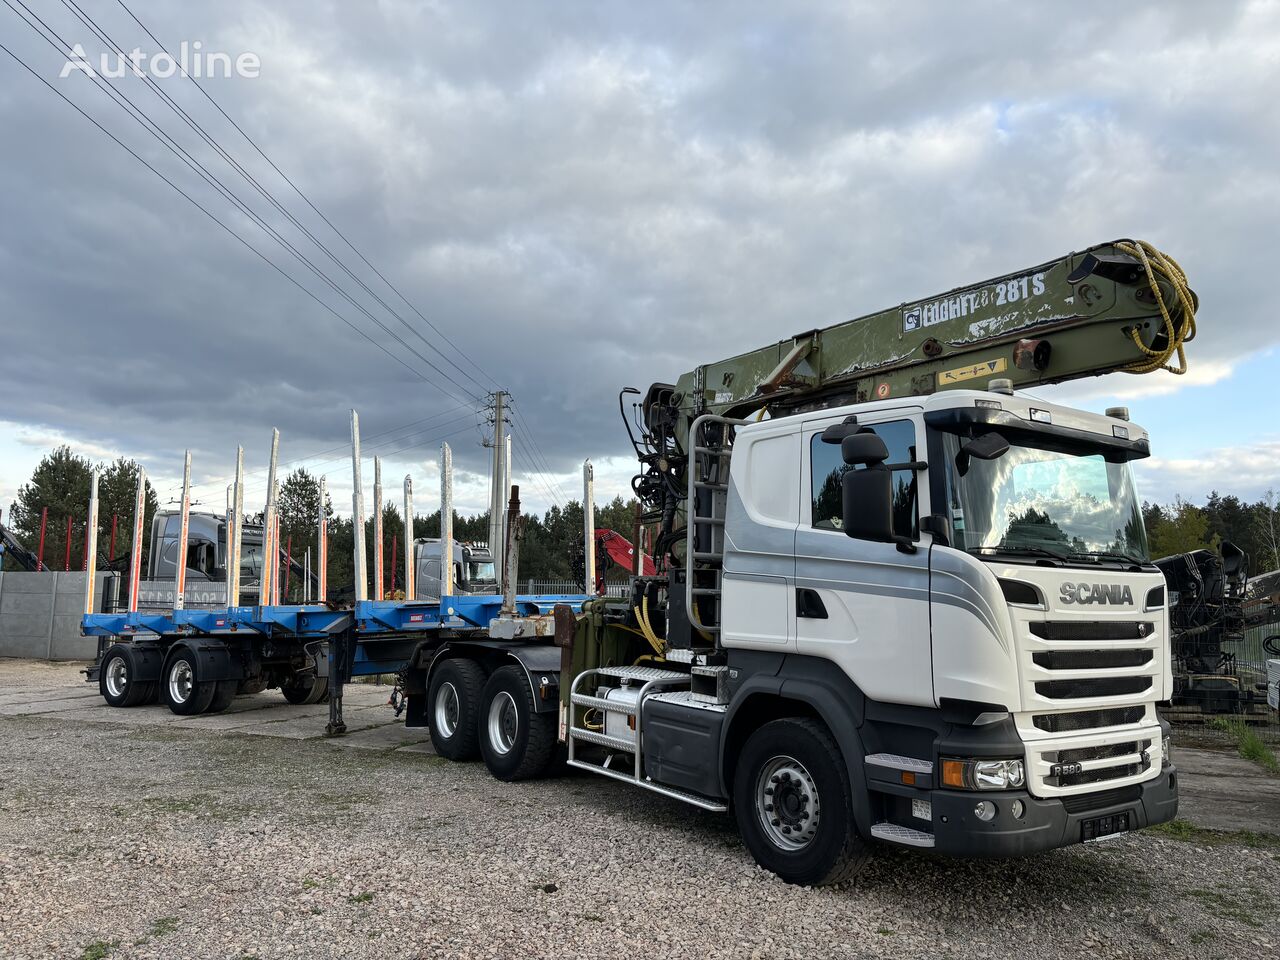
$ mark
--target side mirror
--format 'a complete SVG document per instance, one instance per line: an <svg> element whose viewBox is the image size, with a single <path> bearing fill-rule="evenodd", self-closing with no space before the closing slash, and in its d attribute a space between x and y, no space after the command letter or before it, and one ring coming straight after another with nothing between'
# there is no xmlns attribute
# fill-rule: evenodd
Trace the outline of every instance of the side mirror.
<svg viewBox="0 0 1280 960"><path fill-rule="evenodd" d="M842 460L850 466L868 466L882 464L888 457L887 446L881 437L869 430L843 437L841 444Z"/></svg>
<svg viewBox="0 0 1280 960"><path fill-rule="evenodd" d="M970 440L961 447L955 458L957 470L960 476L964 476L968 471L971 460L975 458L988 461L997 459L1009 451L1010 445L1006 439L997 432L988 432Z"/></svg>
<svg viewBox="0 0 1280 960"><path fill-rule="evenodd" d="M848 537L878 542L892 542L896 540L892 527L892 473L880 461L863 469L845 471L842 480L842 505L843 531ZM844 443L867 436L879 441L883 451L884 443L873 434L847 438ZM887 457L887 452L881 455L881 461Z"/></svg>

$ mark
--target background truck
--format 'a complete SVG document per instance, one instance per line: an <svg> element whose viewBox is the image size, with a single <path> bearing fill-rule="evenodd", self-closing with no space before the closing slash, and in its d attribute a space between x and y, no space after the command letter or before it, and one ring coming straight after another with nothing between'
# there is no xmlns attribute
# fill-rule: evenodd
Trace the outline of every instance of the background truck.
<svg viewBox="0 0 1280 960"><path fill-rule="evenodd" d="M635 577L631 597L557 609L555 639L537 670L513 666L499 641L438 635L415 651L403 673L410 725L428 725L438 753L458 761L480 756L495 776L511 780L547 773L562 741L569 764L713 811L732 811L756 861L790 882L816 884L846 879L864 863L874 841L967 856L1009 856L1113 836L1174 817L1178 796L1167 728L1155 711L1172 693L1166 587L1150 559L1130 463L1149 454L1148 434L1119 409L1098 415L1014 394L1013 388L1119 371L1185 370L1181 346L1194 334L1195 299L1177 265L1145 244L1120 241L694 369L674 384L653 384L639 406L639 437L624 414L641 468L634 485L655 528L654 575Z"/></svg>

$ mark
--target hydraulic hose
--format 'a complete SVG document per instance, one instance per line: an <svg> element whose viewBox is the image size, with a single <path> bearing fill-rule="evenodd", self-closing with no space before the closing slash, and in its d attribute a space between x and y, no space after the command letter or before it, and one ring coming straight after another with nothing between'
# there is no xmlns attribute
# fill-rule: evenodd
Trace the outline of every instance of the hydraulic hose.
<svg viewBox="0 0 1280 960"><path fill-rule="evenodd" d="M1124 372L1139 374L1162 369L1178 375L1186 374L1187 368L1184 345L1196 336L1195 314L1199 302L1188 286L1185 273L1176 261L1145 241L1137 241L1133 244L1121 242L1116 248L1132 256L1141 263L1163 319L1166 342L1160 349L1154 349L1143 343L1136 327L1128 330L1133 343L1146 358L1122 368ZM1158 284L1161 278L1172 287L1176 303L1172 310ZM1179 315L1176 324L1173 316L1175 312ZM1176 355L1176 363L1170 362Z"/></svg>

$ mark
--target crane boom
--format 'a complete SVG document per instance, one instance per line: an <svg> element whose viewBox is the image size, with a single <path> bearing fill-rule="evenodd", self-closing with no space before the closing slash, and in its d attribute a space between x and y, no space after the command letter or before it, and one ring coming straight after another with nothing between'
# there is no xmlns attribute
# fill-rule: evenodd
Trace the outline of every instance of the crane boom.
<svg viewBox="0 0 1280 960"><path fill-rule="evenodd" d="M1194 336L1195 299L1178 264L1145 243L1119 239L1014 272L799 335L753 351L699 366L682 377L676 385L654 384L644 406L648 421L660 406L675 406L687 418L706 412L736 417L765 406L783 412L985 385L991 377L1009 378L1015 387L1054 383L1113 372L1186 371L1181 345Z"/></svg>

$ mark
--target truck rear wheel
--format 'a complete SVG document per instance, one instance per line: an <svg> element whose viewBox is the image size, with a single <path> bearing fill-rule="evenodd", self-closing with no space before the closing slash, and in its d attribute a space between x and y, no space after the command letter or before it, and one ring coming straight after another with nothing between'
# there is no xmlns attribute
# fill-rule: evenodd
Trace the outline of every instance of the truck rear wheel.
<svg viewBox="0 0 1280 960"><path fill-rule="evenodd" d="M288 683L281 685L281 692L289 703L297 705L310 705L319 703L328 691L328 679L309 674L310 675L295 675Z"/></svg>
<svg viewBox="0 0 1280 960"><path fill-rule="evenodd" d="M482 694L479 721L480 748L487 768L497 778L508 782L536 778L545 774L552 761L557 743L555 713L536 713L527 672L518 665L507 665L496 670L489 679Z"/></svg>
<svg viewBox="0 0 1280 960"><path fill-rule="evenodd" d="M734 803L740 831L746 846L758 863L789 883L818 886L852 878L869 860L868 847L856 831L850 782L840 750L823 724L810 718L789 718L766 723L749 737L741 753L734 778Z"/></svg>
<svg viewBox="0 0 1280 960"><path fill-rule="evenodd" d="M238 680L225 680L216 682L214 694L207 709L208 713L220 713L227 709L235 698L239 684Z"/></svg>
<svg viewBox="0 0 1280 960"><path fill-rule="evenodd" d="M216 694L217 681L201 681L198 671L198 660L193 652L184 647L173 654L167 662L161 684L161 696L172 712L179 715L193 715L205 712Z"/></svg>
<svg viewBox="0 0 1280 960"><path fill-rule="evenodd" d="M107 704L113 707L130 707L146 703L154 696L155 681L136 681L137 667L133 652L127 644L114 644L108 650L99 669L99 683L100 693Z"/></svg>
<svg viewBox="0 0 1280 960"><path fill-rule="evenodd" d="M475 759L479 752L477 720L486 674L479 664L471 660L459 658L447 660L433 671L428 694L429 725L432 744L439 755L451 760L462 761Z"/></svg>

